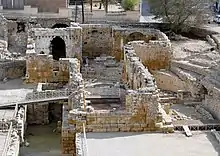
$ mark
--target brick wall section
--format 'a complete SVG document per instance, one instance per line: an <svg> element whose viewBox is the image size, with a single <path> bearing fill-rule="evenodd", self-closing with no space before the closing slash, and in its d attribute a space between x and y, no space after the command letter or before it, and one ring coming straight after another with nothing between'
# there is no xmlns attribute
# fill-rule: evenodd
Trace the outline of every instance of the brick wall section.
<svg viewBox="0 0 220 156"><path fill-rule="evenodd" d="M25 5L31 5L33 7L38 7L38 11L41 12L53 12L57 13L60 7L61 8L66 8L66 1L68 0L52 0L54 1L48 0L26 0L25 3Z"/></svg>

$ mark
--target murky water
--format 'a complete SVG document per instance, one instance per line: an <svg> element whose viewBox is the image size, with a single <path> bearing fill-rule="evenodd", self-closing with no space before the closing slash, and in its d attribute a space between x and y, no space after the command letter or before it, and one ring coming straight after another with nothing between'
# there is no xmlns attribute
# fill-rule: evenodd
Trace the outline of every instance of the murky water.
<svg viewBox="0 0 220 156"><path fill-rule="evenodd" d="M60 156L61 151L60 153L61 146L60 142L61 140L60 133L53 132L53 128L54 130L56 128L56 124L52 124L48 125L32 125L28 126L27 135L26 137L27 141L31 144L27 147L21 147L20 152L20 156Z"/></svg>

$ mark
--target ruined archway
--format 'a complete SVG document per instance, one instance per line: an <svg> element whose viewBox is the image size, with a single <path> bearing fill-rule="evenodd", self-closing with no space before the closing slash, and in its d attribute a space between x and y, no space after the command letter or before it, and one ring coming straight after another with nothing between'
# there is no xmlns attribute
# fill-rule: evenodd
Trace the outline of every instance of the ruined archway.
<svg viewBox="0 0 220 156"><path fill-rule="evenodd" d="M58 23L54 25L53 24L52 29L57 28L63 28L70 27L66 24L60 23Z"/></svg>
<svg viewBox="0 0 220 156"><path fill-rule="evenodd" d="M138 32L134 32L130 34L126 37L125 42L127 43L133 41L138 41L142 40L145 41L146 39L146 35L142 34L144 33Z"/></svg>
<svg viewBox="0 0 220 156"><path fill-rule="evenodd" d="M58 61L60 58L66 58L66 46L64 40L58 36L56 36L51 42L51 54L53 55L53 59Z"/></svg>

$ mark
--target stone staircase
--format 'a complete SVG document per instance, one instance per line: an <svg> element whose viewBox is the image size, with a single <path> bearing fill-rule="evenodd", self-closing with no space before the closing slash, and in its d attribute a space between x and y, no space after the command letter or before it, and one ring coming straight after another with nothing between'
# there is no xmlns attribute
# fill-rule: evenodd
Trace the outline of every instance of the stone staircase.
<svg viewBox="0 0 220 156"><path fill-rule="evenodd" d="M161 104L161 105L169 103L174 104L176 104L178 100L177 97L176 93L173 93L169 92L171 93L165 92L163 92L163 91L159 93L159 101Z"/></svg>

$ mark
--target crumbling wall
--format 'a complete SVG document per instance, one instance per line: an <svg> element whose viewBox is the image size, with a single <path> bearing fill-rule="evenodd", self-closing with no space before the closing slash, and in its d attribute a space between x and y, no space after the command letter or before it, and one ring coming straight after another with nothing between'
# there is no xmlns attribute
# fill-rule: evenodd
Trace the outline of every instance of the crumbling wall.
<svg viewBox="0 0 220 156"><path fill-rule="evenodd" d="M32 17L34 18L30 18L29 22L34 24L38 24L43 28L51 28L56 24L61 24L59 23L64 24L70 26L71 20L67 18L36 18Z"/></svg>
<svg viewBox="0 0 220 156"><path fill-rule="evenodd" d="M24 76L25 74L26 64L25 60L15 60L13 61L6 61L0 62L0 80L3 80L5 78L13 79L16 78L20 78Z"/></svg>
<svg viewBox="0 0 220 156"><path fill-rule="evenodd" d="M171 43L168 41L151 41L150 39L149 43L146 43L142 41L134 41L130 43L133 47L137 56L141 58L142 63L150 70L167 69L169 66L172 56Z"/></svg>
<svg viewBox="0 0 220 156"><path fill-rule="evenodd" d="M137 41L141 40L146 42L147 43L151 40L163 40L164 37L159 30L157 30L150 28L134 27L124 26L118 27L120 26L113 26L113 46L112 53L111 55L115 57L118 61L119 60L123 59L123 46L127 44L128 42L133 41Z"/></svg>
<svg viewBox="0 0 220 156"><path fill-rule="evenodd" d="M46 28L34 28L31 30L35 33L31 36L35 39L35 49L38 54L42 52L45 54L49 55L51 52L50 45L52 40L57 36L61 38L62 38L65 43L66 49L66 56L67 58L71 58L75 56L80 58L81 56L81 30L83 30L79 27L69 27L67 28L59 28L52 29Z"/></svg>
<svg viewBox="0 0 220 156"><path fill-rule="evenodd" d="M45 82L43 83L50 82L64 82L64 83L69 81L69 61L64 59L60 59L60 61L53 61L52 57L45 54L37 54L39 55L34 54L36 55L27 56L27 64L26 81L30 83L34 83ZM58 66L58 68L55 68L55 66Z"/></svg>
<svg viewBox="0 0 220 156"><path fill-rule="evenodd" d="M6 18L2 15L0 15L0 39L3 40L7 41L8 43L8 23L6 22L8 22Z"/></svg>
<svg viewBox="0 0 220 156"><path fill-rule="evenodd" d="M42 54L36 55L36 53L27 56L27 64L26 81L30 83L46 82L50 82L53 81L53 61L50 55L49 58L46 54Z"/></svg>
<svg viewBox="0 0 220 156"><path fill-rule="evenodd" d="M113 40L112 35L112 29L111 25L97 24L81 24L83 25L79 25L83 28L82 34L83 46L83 55L85 56L92 57L96 57L101 55L102 54L110 55L112 50L113 43L112 40Z"/></svg>
<svg viewBox="0 0 220 156"><path fill-rule="evenodd" d="M41 125L47 124L49 123L49 119L48 108L49 104L46 102L47 103L43 103L32 105L28 105L27 110L27 120L28 124L43 124Z"/></svg>
<svg viewBox="0 0 220 156"><path fill-rule="evenodd" d="M154 91L158 88L157 87L155 84L155 80L151 74L148 70L141 62L141 60L137 55L133 49L134 48L130 45L126 45L124 48L124 81L129 84L130 88L136 90L136 89L145 88L149 90L150 91Z"/></svg>
<svg viewBox="0 0 220 156"><path fill-rule="evenodd" d="M8 23L8 49L10 52L14 52L21 53L24 57L25 53L25 49L26 50L28 34L27 33L29 28L29 24L25 21L15 21L9 20Z"/></svg>

